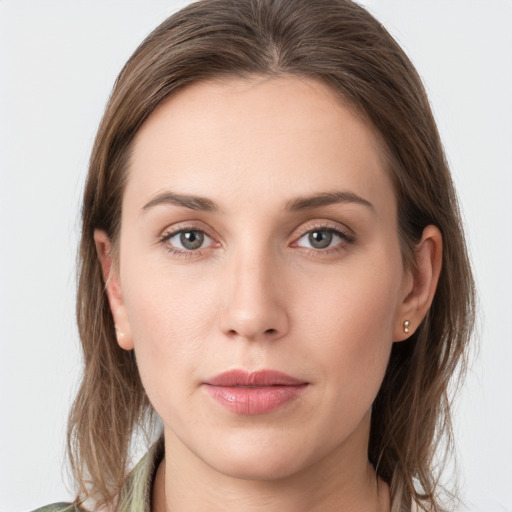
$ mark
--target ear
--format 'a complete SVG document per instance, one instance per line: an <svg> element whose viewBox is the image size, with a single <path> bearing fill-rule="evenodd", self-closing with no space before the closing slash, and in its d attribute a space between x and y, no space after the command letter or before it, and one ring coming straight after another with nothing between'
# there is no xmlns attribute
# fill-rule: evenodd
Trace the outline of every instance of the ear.
<svg viewBox="0 0 512 512"><path fill-rule="evenodd" d="M94 230L94 239L98 256L100 262L105 283L105 289L109 303L110 309L113 317L116 330L116 335L119 346L125 350L129 350L133 349L133 340L124 302L119 277L118 266L113 258L112 246L110 240L105 232L101 230Z"/></svg>
<svg viewBox="0 0 512 512"><path fill-rule="evenodd" d="M442 236L440 231L436 226L430 225L424 229L421 240L415 249L415 255L416 269L409 271L405 278L402 293L402 300L395 320L394 341L402 341L410 337L418 327L430 308L437 286L442 265Z"/></svg>

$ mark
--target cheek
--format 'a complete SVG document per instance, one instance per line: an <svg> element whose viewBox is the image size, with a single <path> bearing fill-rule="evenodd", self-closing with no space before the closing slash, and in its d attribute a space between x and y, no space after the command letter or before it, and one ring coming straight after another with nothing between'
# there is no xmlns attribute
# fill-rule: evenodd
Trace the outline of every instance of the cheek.
<svg viewBox="0 0 512 512"><path fill-rule="evenodd" d="M176 396L186 396L192 393L195 373L199 356L203 359L210 349L208 339L213 321L216 317L211 289L199 280L185 274L163 275L161 267L157 272L150 267L140 268L130 271L128 266L123 291L138 366L143 384L150 399L158 410L157 404L163 400L162 394L176 394Z"/></svg>
<svg viewBox="0 0 512 512"><path fill-rule="evenodd" d="M357 269L353 268L351 272L341 272L319 287L317 293L301 309L308 312L304 317L303 331L310 333L315 341L309 357L323 373L322 378L329 383L328 391L334 400L357 402L363 406L361 410L370 407L380 387L387 365L393 341L394 316L399 298L400 268L387 267L385 272L380 265L364 265Z"/></svg>

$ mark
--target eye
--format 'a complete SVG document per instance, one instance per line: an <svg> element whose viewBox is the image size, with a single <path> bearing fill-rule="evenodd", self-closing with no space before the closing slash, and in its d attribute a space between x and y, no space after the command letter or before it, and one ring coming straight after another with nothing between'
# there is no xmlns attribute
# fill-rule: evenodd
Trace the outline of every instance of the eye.
<svg viewBox="0 0 512 512"><path fill-rule="evenodd" d="M185 251L193 251L207 247L212 244L212 239L202 231L197 230L184 229L176 232L167 234L163 237L163 241L169 244L174 249Z"/></svg>
<svg viewBox="0 0 512 512"><path fill-rule="evenodd" d="M334 248L343 243L351 243L354 239L343 232L332 228L317 228L307 232L299 238L295 244L300 247L304 247L310 249L322 250Z"/></svg>

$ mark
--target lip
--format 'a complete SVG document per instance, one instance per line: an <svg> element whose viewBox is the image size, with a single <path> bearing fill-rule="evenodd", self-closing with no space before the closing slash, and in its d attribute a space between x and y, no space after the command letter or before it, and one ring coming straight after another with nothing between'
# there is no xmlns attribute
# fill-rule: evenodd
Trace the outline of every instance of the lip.
<svg viewBox="0 0 512 512"><path fill-rule="evenodd" d="M203 383L206 391L217 402L231 411L243 415L257 415L269 413L281 407L300 396L304 390L308 386L308 382L274 370L262 370L254 372L248 372L244 370L231 370L212 377Z"/></svg>

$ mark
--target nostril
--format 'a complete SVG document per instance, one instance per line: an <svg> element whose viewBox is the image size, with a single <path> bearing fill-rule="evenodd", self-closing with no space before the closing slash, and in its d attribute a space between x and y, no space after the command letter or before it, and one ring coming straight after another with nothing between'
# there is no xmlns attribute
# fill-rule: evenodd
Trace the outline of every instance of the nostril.
<svg viewBox="0 0 512 512"><path fill-rule="evenodd" d="M276 332L276 329L272 328L268 329L264 332L267 334L272 334Z"/></svg>

